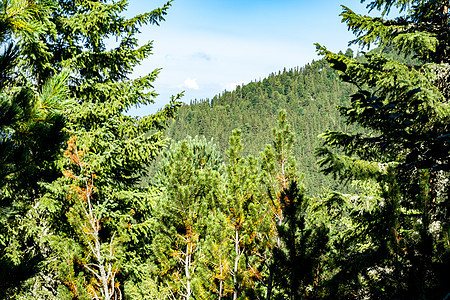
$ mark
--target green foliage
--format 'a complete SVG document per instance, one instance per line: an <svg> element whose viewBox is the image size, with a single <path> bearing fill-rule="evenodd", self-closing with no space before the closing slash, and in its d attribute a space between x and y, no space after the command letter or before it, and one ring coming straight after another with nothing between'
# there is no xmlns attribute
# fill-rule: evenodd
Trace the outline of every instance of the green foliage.
<svg viewBox="0 0 450 300"><path fill-rule="evenodd" d="M252 156L246 159L241 156L242 151L241 134L240 130L234 130L230 139L230 147L228 151L228 163L226 167L227 174L225 186L226 199L224 215L226 220L226 225L231 229L227 238L232 246L230 252L229 258L231 266L230 271L233 285L232 292L234 299L240 299L244 297L248 297L256 288L255 279L258 275L256 272L259 266L259 262L254 255L257 250L257 237L268 233L269 226L261 224L269 220L260 215L262 211L266 211L258 196L258 189L260 189L258 182L258 171L255 160Z"/></svg>
<svg viewBox="0 0 450 300"><path fill-rule="evenodd" d="M329 131L323 135L325 147L318 149L317 154L322 157L320 164L324 173L331 173L344 180L360 180L370 183L370 194L353 196L355 206L345 212L349 219L343 229L344 235L334 242L336 249L341 249L334 261L337 272L331 277L330 285L333 297L350 298L368 297L375 298L397 297L420 298L444 298L448 293L448 289L443 287L449 278L440 271L449 264L441 258L448 256L450 249L442 243L448 239L448 221L449 131L448 82L444 84L448 67L448 1L373 1L367 6L372 9L381 9L384 17L392 7L399 7L405 15L389 20L358 15L344 6L343 20L358 37L352 42L366 47L376 42L381 46L388 46L400 53L414 53L416 60L400 59L377 52L366 54L362 60L332 53L318 44L318 50L340 75L341 79L354 85L358 89L350 98L350 105L339 108L349 124L357 124L368 130L359 134ZM338 147L343 154L335 154L327 147ZM368 199L368 209L361 209Z"/></svg>
<svg viewBox="0 0 450 300"><path fill-rule="evenodd" d="M236 129L241 130L242 141L246 146L242 151L243 156L251 155L256 157L266 145L272 143L272 133L269 129L277 127L279 110L286 110L286 119L290 120L291 129L295 134L295 140L292 146L292 155L296 157L295 169L305 174L303 183L307 194L316 196L328 189L338 188L347 193L349 189L331 178L320 174L315 162L314 150L321 145L317 136L327 130L348 130L352 132L358 129L354 126L346 124L344 118L339 117L339 112L336 107L348 104L348 96L354 91L353 87L338 80L338 74L328 66L327 61L319 60L300 68L291 69L271 74L267 78L236 87L235 91L225 91L211 99L199 101L192 101L190 105L183 105L180 109L177 120L168 127L167 135L178 142L188 135L202 135L208 138L213 138L219 151L226 157L229 133Z"/></svg>
<svg viewBox="0 0 450 300"><path fill-rule="evenodd" d="M178 120L167 123L177 112L179 95L155 115L137 118L125 114L129 108L154 101L153 83L159 70L137 79L128 79L134 67L151 54L152 42L139 46L136 38L142 25L161 23L171 3L129 19L122 16L128 1L32 1L12 0L0 2L0 128L0 297L10 299L203 299L404 298L441 299L448 296L449 242L449 119L448 1L370 1L367 8L381 10L381 17L361 16L344 6L341 16L357 37L352 42L364 47L376 43L381 47L357 58L350 49L337 55L318 45L324 59L296 69L280 72L210 99L181 106ZM304 185L316 198L308 198L300 185L297 170L305 173ZM149 176L148 165L163 151L157 171ZM175 141L166 149L162 131L169 125L167 132ZM394 6L402 15L392 20L384 19ZM109 49L105 41L113 36L118 43ZM328 178L327 174L351 185L344 186ZM322 132L323 148L315 137ZM317 166L312 152L321 157ZM187 133L204 137L186 138ZM217 146L205 138L214 137ZM339 191L320 194L328 189Z"/></svg>
<svg viewBox="0 0 450 300"><path fill-rule="evenodd" d="M3 243L14 243L5 247L15 262L4 261L11 266L16 265L18 270L22 270L21 261L29 260L31 270L35 259L42 260L34 273L30 272L22 293L11 292L10 297L58 299L75 297L88 298L96 294L108 299L107 285L118 285L111 288L126 297L128 293L124 286L134 293L147 283L142 277L150 272L145 266L149 257L149 246L145 246L149 240L151 229L152 192L137 187L136 183L146 172L146 167L163 149L165 142L161 132L178 107L177 96L163 109L154 115L138 118L127 116L126 111L131 107L151 103L155 94L152 85L159 70L137 79L128 78L134 67L151 54L151 41L139 47L136 36L143 24L160 24L171 2L158 9L126 20L122 15L127 6L127 1L61 1L54 2L3 1L0 28L6 28L1 43L17 44L6 49L1 60L4 70L1 104L1 139L2 146L1 171L2 204L13 200L11 195L20 199L13 211L6 211L2 229L16 233ZM71 159L63 158L64 140L67 136L76 137L75 146L83 153L83 163L89 166L92 183L74 179L86 176ZM79 192L91 189L89 206L84 206ZM108 49L105 41L113 36L118 45ZM28 205L27 193L17 197L22 189L33 193ZM11 68L23 70L17 75L12 77ZM20 245L18 236L24 237L24 245ZM116 281L102 281L107 275ZM13 218L20 220L20 224L14 225ZM87 226L90 221L95 221L91 227ZM74 99L69 104L65 99Z"/></svg>
<svg viewBox="0 0 450 300"><path fill-rule="evenodd" d="M382 18L376 18L356 14L348 8L343 5L342 21L348 24L349 29L358 37L350 43L357 44L368 47L374 43L378 43L382 46L393 45L399 52L408 53L413 50L419 57L425 61L431 61L437 63L448 63L448 43L445 37L448 31L448 3L444 1L373 1L368 4L370 10L376 9L382 11ZM393 7L398 8L404 14L392 20L383 18L388 14Z"/></svg>
<svg viewBox="0 0 450 300"><path fill-rule="evenodd" d="M305 299L307 294L310 297L316 297L320 295L318 290L322 280L323 256L326 255L328 246L328 230L325 224L307 224L309 210L308 203L308 199L304 196L303 192L296 182L292 181L289 186L281 191L279 197L284 217L283 222L277 226L277 230L282 246L274 248L274 271L275 291L272 299Z"/></svg>
<svg viewBox="0 0 450 300"><path fill-rule="evenodd" d="M272 187L270 193L271 197L276 198L279 194L281 189L287 188L290 181L295 181L296 177L295 163L295 159L292 155L292 149L294 142L294 134L290 131L290 127L286 122L286 111L279 111L279 119L278 128L273 128L273 139L272 146L267 144L265 151L261 155L261 162L265 184Z"/></svg>
<svg viewBox="0 0 450 300"><path fill-rule="evenodd" d="M35 74L32 67L33 58L28 55L27 50L39 44L39 35L49 29L49 13L52 6L45 2L13 1L1 1L0 6L0 43L3 50L0 56L0 270L0 298L12 298L14 294L20 291L25 280L39 272L43 256L35 245L39 237L39 219L29 220L28 216L39 217L35 210L36 203L44 191L43 186L57 177L55 162L65 138L63 131L65 123L62 111L70 106L66 84L68 75L66 71L58 73L44 81L37 83ZM45 49L36 48L34 53L45 53Z"/></svg>
<svg viewBox="0 0 450 300"><path fill-rule="evenodd" d="M208 288L210 278L201 278L209 273L207 262L214 262L214 258L205 258L205 254L212 250L207 248L216 246L209 244L213 241L204 241L208 237L217 235L213 230L222 230L222 228L215 228L215 224L221 224L222 218L220 214L224 209L221 192L223 165L220 155L215 149L211 142L197 138L189 138L177 143L173 143L163 156L157 177L157 184L161 189L158 207L155 207L155 218L157 225L152 247L155 254L154 259L157 267L159 280L165 281L173 294L185 299L194 298L208 298L211 291Z"/></svg>

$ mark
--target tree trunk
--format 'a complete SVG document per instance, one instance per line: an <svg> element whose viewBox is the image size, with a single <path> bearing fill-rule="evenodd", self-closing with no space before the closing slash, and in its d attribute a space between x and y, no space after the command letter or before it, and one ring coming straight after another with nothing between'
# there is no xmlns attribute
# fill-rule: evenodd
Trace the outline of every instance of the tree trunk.
<svg viewBox="0 0 450 300"><path fill-rule="evenodd" d="M269 269L269 275L267 287L266 300L270 300L271 299L273 284L273 265L271 262Z"/></svg>
<svg viewBox="0 0 450 300"><path fill-rule="evenodd" d="M185 299L188 300L190 299L191 293L191 280L190 276L191 276L190 272L191 254L191 250L190 248L191 246L189 241L186 246L185 268L186 284L186 288Z"/></svg>
<svg viewBox="0 0 450 300"><path fill-rule="evenodd" d="M448 1L443 1L446 2L442 7L442 16L443 14L442 20L441 27L442 32L440 33L441 37L439 39L439 44L437 47L436 52L438 59L437 63L443 64L448 63L449 63L449 59L447 49L447 43L449 36L448 21Z"/></svg>
<svg viewBox="0 0 450 300"><path fill-rule="evenodd" d="M239 245L239 233L237 228L235 228L235 240L234 238L235 246L235 259L233 273L233 300L237 300L238 294L238 282L237 278L238 270L238 265L240 256Z"/></svg>

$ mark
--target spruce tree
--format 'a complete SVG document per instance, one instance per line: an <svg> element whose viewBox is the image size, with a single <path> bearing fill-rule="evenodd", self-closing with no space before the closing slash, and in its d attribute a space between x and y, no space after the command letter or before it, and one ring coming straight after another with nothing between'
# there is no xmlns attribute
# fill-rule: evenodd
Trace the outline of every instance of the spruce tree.
<svg viewBox="0 0 450 300"><path fill-rule="evenodd" d="M281 247L273 247L274 291L271 299L304 299L317 297L319 298L323 274L322 270L323 266L323 256L327 255L328 247L328 230L323 223L316 224L312 223L310 215L311 211L309 207L311 200L306 198L303 190L296 181L291 181L288 187L283 189L279 195L279 199L284 217L283 222L277 226L277 231L280 241Z"/></svg>
<svg viewBox="0 0 450 300"><path fill-rule="evenodd" d="M339 71L341 79L356 86L358 91L351 96L350 106L339 108L350 124L358 124L367 130L363 133L328 132L324 134L325 147L318 150L324 172L334 174L342 179L373 180L379 185L374 209L361 214L355 211L352 218L358 225L354 232L344 238L345 252L337 260L338 271L331 282L334 288L332 294L347 298L371 297L382 298L389 297L419 299L432 298L439 299L448 295L448 275L441 270L448 269L450 249L448 245L449 215L449 111L448 74L449 22L448 1L369 1L367 8L381 11L381 17L360 16L345 6L341 15L357 38L352 42L366 47L376 43L381 47L390 47L401 54L415 56L414 60L395 60L379 52L366 53L363 61L330 52L325 48L318 45L319 52L324 55L333 68ZM400 10L400 16L394 19L387 19L388 13L393 8ZM339 147L344 153L336 154L327 147ZM356 197L358 202L365 197Z"/></svg>
<svg viewBox="0 0 450 300"><path fill-rule="evenodd" d="M23 297L36 298L53 298L76 297L83 298L112 296L106 289L101 270L111 265L116 296L128 297L129 293L138 293L144 285L143 281L150 272L147 262L150 255L149 244L152 195L149 191L138 187L139 178L146 173L148 165L162 149L165 143L162 133L168 119L173 116L178 105L174 96L171 103L154 115L137 118L126 113L129 108L152 103L155 95L152 84L158 74L158 68L145 76L134 79L128 78L134 67L151 54L152 41L138 46L137 35L143 25L159 25L170 6L170 1L161 8L126 19L123 14L127 7L127 1L60 1L54 3L47 21L48 28L39 34L34 46L46 50L40 52L30 49L28 66L32 69L37 84L42 85L62 70L68 70L69 77L67 81L70 98L74 99L74 105L63 112L66 120L64 131L70 138L65 157L58 161L60 178L45 186L48 193L37 202L35 215L29 217L31 222L37 218L40 235L37 249L43 257L42 270L26 283L28 288ZM90 200L87 212L80 201L88 196ZM105 42L112 38L117 42L112 45ZM79 151L81 165L74 158ZM96 226L86 227L90 219Z"/></svg>

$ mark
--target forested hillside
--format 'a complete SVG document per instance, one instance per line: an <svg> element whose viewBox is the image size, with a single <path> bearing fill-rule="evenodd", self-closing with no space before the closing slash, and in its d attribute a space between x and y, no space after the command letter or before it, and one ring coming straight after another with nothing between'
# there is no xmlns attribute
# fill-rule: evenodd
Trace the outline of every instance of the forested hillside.
<svg viewBox="0 0 450 300"><path fill-rule="evenodd" d="M127 113L129 108L152 103L156 92L152 90L159 69L139 78L129 79L134 67L150 56L153 42L137 43L141 26L162 23L173 1L129 19L124 16L128 1L65 0L45 1L7 0L0 2L0 299L80 299L84 300L159 299L269 299L449 299L450 295L450 19L448 0L367 0L369 10L380 10L382 18L359 15L343 5L341 18L356 35L355 44L393 49L396 55L373 51L354 58L350 51L336 54L317 44L317 52L325 58L298 69L286 70L208 100L182 106L177 96L155 115L134 118ZM356 188L347 191L325 175L350 183ZM387 20L386 15L392 8L399 9L401 17ZM107 48L107 41L115 37L117 47ZM412 52L415 59L401 57ZM153 168L152 176L147 178L149 166ZM166 133L176 140L169 143Z"/></svg>
<svg viewBox="0 0 450 300"><path fill-rule="evenodd" d="M286 70L271 74L267 78L237 87L234 91L226 91L210 100L192 101L190 105L184 105L180 108L178 116L167 130L167 135L177 142L189 135L194 136L204 136L208 139L212 139L221 153L225 156L230 134L234 129L242 130L243 150L243 155L252 155L257 157L272 140L272 128L275 128L278 121L277 113L281 110L285 110L287 114L287 121L290 125L295 137L293 152L297 162L297 170L305 175L303 182L310 195L318 195L324 190L345 189L330 176L325 176L320 173L314 154L315 150L323 142L318 136L327 130L335 130L354 131L356 127L352 125L348 125L340 115L337 107L349 104L349 96L355 89L350 85L339 80L337 72L329 67L325 60L318 60L303 67ZM352 56L353 52L349 49L345 55Z"/></svg>

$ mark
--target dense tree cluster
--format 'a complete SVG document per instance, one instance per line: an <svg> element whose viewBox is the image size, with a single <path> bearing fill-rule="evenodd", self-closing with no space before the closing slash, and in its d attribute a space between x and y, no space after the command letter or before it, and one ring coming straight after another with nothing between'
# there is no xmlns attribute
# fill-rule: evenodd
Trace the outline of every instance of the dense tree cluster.
<svg viewBox="0 0 450 300"><path fill-rule="evenodd" d="M355 57L351 51L336 54L317 44L324 58L299 69L286 70L208 100L180 106L175 96L166 107L154 115L138 118L125 114L130 107L150 103L155 94L151 86L159 71L137 79L128 78L134 67L151 54L151 42L138 46L136 36L143 24L159 24L172 3L130 19L122 17L128 1L48 1L0 0L0 227L0 299L438 299L450 298L449 147L449 23L448 1L368 1L368 10L381 10L381 17L362 16L343 6L342 19L357 36L352 42L366 47L376 43L379 49ZM400 10L398 18L386 19L392 8ZM105 44L112 36L118 41L115 47ZM162 135L172 136L170 144Z"/></svg>
<svg viewBox="0 0 450 300"><path fill-rule="evenodd" d="M160 188L159 203L155 217L156 225L154 234L155 268L158 272L157 279L165 283L153 298L173 295L177 298L228 299L297 299L308 292L311 297L318 294L322 261L328 239L326 226L321 222L309 223L310 199L304 197L303 189L297 181L291 149L293 144L293 136L286 122L286 112L280 112L278 128L273 131L273 143L261 154L261 159L242 156L243 147L239 130L234 131L229 141L228 158L225 162L214 145L203 138L189 138L173 144L163 156L155 184Z"/></svg>

